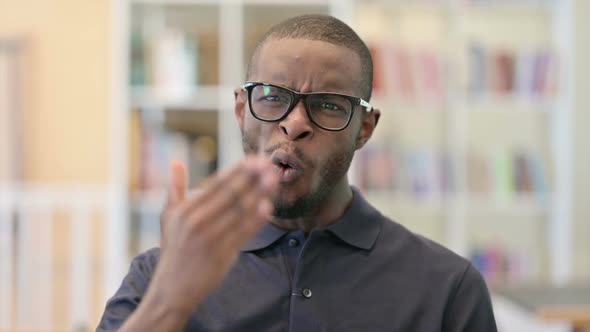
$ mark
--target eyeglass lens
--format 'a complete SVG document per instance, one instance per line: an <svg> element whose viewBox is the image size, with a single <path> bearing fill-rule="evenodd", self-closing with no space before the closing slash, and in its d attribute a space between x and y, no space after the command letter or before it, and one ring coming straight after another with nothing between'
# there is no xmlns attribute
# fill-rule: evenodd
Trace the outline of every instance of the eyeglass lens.
<svg viewBox="0 0 590 332"><path fill-rule="evenodd" d="M346 97L334 94L315 94L307 95L306 104L313 122L322 127L330 129L338 129L344 127L349 120L352 110L352 102ZM271 121L280 119L288 111L295 97L293 93L286 89L279 87L264 85L256 85L251 92L251 107L256 116L262 119Z"/></svg>

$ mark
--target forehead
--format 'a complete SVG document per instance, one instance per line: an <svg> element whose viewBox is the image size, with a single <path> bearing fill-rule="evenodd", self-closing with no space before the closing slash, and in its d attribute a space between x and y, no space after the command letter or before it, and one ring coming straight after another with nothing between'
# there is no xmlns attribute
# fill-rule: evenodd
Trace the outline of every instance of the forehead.
<svg viewBox="0 0 590 332"><path fill-rule="evenodd" d="M283 85L302 92L336 92L357 95L361 74L361 63L359 55L351 49L341 46L322 41L303 39L296 38L277 39L271 37L261 48L256 58L250 80L265 82Z"/></svg>

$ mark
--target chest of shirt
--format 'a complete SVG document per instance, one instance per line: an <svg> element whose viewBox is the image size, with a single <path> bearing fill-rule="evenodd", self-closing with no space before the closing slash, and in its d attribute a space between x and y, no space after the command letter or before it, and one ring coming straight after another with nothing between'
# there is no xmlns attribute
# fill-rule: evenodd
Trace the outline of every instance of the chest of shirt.
<svg viewBox="0 0 590 332"><path fill-rule="evenodd" d="M219 288L196 310L187 326L187 331L300 331L304 332L331 331L439 331L449 286L432 287L434 280L426 273L420 273L420 267L403 261L397 261L393 253L363 250L339 243L337 239L326 237L322 239L305 239L301 233L283 238L269 249L242 253L237 263L224 280Z"/></svg>

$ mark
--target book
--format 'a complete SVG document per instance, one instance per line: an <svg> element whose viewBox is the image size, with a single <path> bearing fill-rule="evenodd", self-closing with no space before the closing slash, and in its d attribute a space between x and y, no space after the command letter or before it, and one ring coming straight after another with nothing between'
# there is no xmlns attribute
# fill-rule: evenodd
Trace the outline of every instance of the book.
<svg viewBox="0 0 590 332"><path fill-rule="evenodd" d="M502 150L497 153L494 160L494 169L495 187L495 191L498 201L506 202L511 200L515 191L514 189L513 164L511 156L508 151Z"/></svg>
<svg viewBox="0 0 590 332"><path fill-rule="evenodd" d="M364 190L373 190L378 191L389 190L393 190L394 186L394 176L396 169L394 158L391 148L385 144L373 144L365 147L360 154L360 174L359 178L360 182L360 187Z"/></svg>
<svg viewBox="0 0 590 332"><path fill-rule="evenodd" d="M446 152L439 152L439 166L440 170L439 172L440 178L441 194L446 195L455 192L456 188L455 187L454 163L450 155Z"/></svg>
<svg viewBox="0 0 590 332"><path fill-rule="evenodd" d="M527 167L529 169L529 173L531 177L532 189L539 199L544 200L546 195L548 191L548 183L547 176L544 165L541 158L537 155L528 155L526 159Z"/></svg>
<svg viewBox="0 0 590 332"><path fill-rule="evenodd" d="M437 107L439 109L444 106L445 90L445 76L444 61L439 51L426 48L411 48L401 45L385 43L370 45L370 51L373 57L374 72L373 81L374 94L378 96L389 96L404 104L414 104L419 103Z"/></svg>
<svg viewBox="0 0 590 332"><path fill-rule="evenodd" d="M382 51L380 46L376 45L373 45L369 47L373 60L373 95L381 95L386 93L385 84L383 57Z"/></svg>
<svg viewBox="0 0 590 332"><path fill-rule="evenodd" d="M140 190L144 191L161 190L166 188L169 182L169 165L172 160L179 160L188 166L190 144L189 137L181 132L168 131L152 121L149 109L142 112L141 137L140 158Z"/></svg>
<svg viewBox="0 0 590 332"><path fill-rule="evenodd" d="M508 96L515 90L514 86L515 76L515 59L514 54L507 50L500 50L495 53L493 58L492 79L493 91L500 96Z"/></svg>
<svg viewBox="0 0 590 332"><path fill-rule="evenodd" d="M420 50L415 54L416 84L417 95L419 101L429 101L433 104L441 105L444 95L442 60L438 57L434 51L428 50Z"/></svg>
<svg viewBox="0 0 590 332"><path fill-rule="evenodd" d="M469 256L471 261L476 269L480 272L488 284L495 285L518 285L523 283L530 279L536 271L532 268L535 263L534 257L521 249L515 248L509 248L493 240L487 240L489 241L475 246L471 248Z"/></svg>
<svg viewBox="0 0 590 332"><path fill-rule="evenodd" d="M516 62L517 62L515 77L515 91L518 96L522 99L526 100L530 100L535 98L535 92L531 82L533 81L534 73L535 61L536 53L529 51L523 51L518 54Z"/></svg>
<svg viewBox="0 0 590 332"><path fill-rule="evenodd" d="M489 163L482 156L478 154L474 151L468 152L467 161L467 185L469 192L476 193L487 193L492 190L491 177L489 166Z"/></svg>
<svg viewBox="0 0 590 332"><path fill-rule="evenodd" d="M155 92L156 96L159 100L170 101L175 101L182 100L190 96L192 88L198 84L198 47L196 38L189 38L185 32L179 29L167 28L154 35L150 42L149 50L150 56L148 75L150 83L155 86Z"/></svg>
<svg viewBox="0 0 590 332"><path fill-rule="evenodd" d="M190 139L189 147L189 160L188 169L190 173L190 186L193 187L198 186L217 169L217 162L218 158L217 151L217 141L214 137L206 135L201 135Z"/></svg>
<svg viewBox="0 0 590 332"><path fill-rule="evenodd" d="M472 43L468 48L469 70L469 86L468 88L470 95L475 97L482 96L487 90L487 80L488 74L487 69L488 67L487 62L487 52L480 44Z"/></svg>
<svg viewBox="0 0 590 332"><path fill-rule="evenodd" d="M130 70L129 77L131 86L143 86L147 84L146 71L145 41L144 41L142 33L137 30L131 31L130 42Z"/></svg>
<svg viewBox="0 0 590 332"><path fill-rule="evenodd" d="M407 48L402 47L397 47L392 49L392 60L393 58L391 69L391 81L393 90L398 95L400 99L411 102L415 101L416 86L414 71L414 65L413 60Z"/></svg>
<svg viewBox="0 0 590 332"><path fill-rule="evenodd" d="M514 181L514 186L517 192L522 193L529 193L533 192L533 182L530 165L530 158L525 153L521 152L517 152L513 157Z"/></svg>
<svg viewBox="0 0 590 332"><path fill-rule="evenodd" d="M557 94L559 77L559 68L557 58L551 49L528 50L530 49L517 50L502 48L486 47L474 42L467 47L469 63L469 73L468 94L472 97L482 97L488 95L499 97L512 97L524 100L538 100L548 97L552 97Z"/></svg>

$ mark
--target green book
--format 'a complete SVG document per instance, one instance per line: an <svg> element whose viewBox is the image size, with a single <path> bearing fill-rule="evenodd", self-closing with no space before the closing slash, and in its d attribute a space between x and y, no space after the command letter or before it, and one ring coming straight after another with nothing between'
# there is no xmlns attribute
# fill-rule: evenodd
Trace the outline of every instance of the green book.
<svg viewBox="0 0 590 332"><path fill-rule="evenodd" d="M514 192L514 173L512 157L508 151L500 151L495 160L496 193L497 199L501 202L507 202L511 200Z"/></svg>

